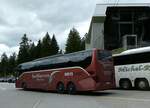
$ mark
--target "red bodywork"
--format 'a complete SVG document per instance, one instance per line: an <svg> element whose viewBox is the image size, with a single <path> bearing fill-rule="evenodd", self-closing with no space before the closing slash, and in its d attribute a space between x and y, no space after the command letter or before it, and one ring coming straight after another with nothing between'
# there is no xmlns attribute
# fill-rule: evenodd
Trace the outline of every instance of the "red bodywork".
<svg viewBox="0 0 150 108"><path fill-rule="evenodd" d="M99 60L98 61L97 54L98 49L94 49L92 55L92 61L90 65L85 69L84 69L80 67L74 67L62 68L54 69L42 70L25 72L22 74L20 76L16 82L16 88L22 88L22 84L25 83L27 84L27 88L34 89L52 90L56 90L56 87L59 82L62 82L64 85L66 90L68 82L73 82L76 86L76 90L79 91L93 91L104 90L108 89L115 88L115 80L113 62L111 61L107 61L103 62Z"/></svg>

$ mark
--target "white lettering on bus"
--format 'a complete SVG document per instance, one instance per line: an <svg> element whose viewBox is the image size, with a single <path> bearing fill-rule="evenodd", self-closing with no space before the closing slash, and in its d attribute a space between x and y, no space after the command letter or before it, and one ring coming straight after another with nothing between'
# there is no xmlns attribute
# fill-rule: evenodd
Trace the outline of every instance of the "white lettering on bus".
<svg viewBox="0 0 150 108"><path fill-rule="evenodd" d="M148 65L144 65L140 64L142 65L134 65L126 66L122 66L118 68L118 72L128 72L141 71L150 71L150 65L146 64Z"/></svg>
<svg viewBox="0 0 150 108"><path fill-rule="evenodd" d="M73 72L66 72L65 71L64 76L73 76Z"/></svg>
<svg viewBox="0 0 150 108"><path fill-rule="evenodd" d="M32 74L32 79L34 79L37 78L35 79L40 78L48 78L49 76L49 74L41 74L37 73L39 74Z"/></svg>

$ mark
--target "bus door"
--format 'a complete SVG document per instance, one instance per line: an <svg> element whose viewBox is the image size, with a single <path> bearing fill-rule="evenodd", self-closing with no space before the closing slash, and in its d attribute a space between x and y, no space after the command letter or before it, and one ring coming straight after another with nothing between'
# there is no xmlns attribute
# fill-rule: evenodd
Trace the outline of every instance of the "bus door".
<svg viewBox="0 0 150 108"><path fill-rule="evenodd" d="M103 74L103 77L102 75L102 74L101 74L101 78L104 82L111 81L113 80L114 74L114 69L112 56L111 52L103 50L98 50L97 54L99 65L99 67L101 67L99 71L102 71L99 73L104 73Z"/></svg>

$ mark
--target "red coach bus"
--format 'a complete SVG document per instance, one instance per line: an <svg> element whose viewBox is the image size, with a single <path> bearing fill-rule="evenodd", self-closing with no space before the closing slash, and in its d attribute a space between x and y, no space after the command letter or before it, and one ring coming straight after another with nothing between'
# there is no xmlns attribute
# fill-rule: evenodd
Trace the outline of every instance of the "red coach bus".
<svg viewBox="0 0 150 108"><path fill-rule="evenodd" d="M51 56L46 57L34 60L30 62L23 63L18 66L18 71L19 75L18 78L16 82L16 88L31 89L39 89L51 91L55 91L55 90L59 93L64 93L62 92L66 91L70 94L74 93L77 91L94 91L105 90L110 89L115 87L115 78L112 57L111 53L108 51L96 49L92 49L94 50L88 50L76 52L74 53L66 54Z"/></svg>

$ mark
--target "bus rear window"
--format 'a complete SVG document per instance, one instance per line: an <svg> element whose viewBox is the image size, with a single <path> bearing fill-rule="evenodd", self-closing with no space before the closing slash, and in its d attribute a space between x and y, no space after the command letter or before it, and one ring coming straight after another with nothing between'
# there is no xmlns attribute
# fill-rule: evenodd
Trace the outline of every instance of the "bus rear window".
<svg viewBox="0 0 150 108"><path fill-rule="evenodd" d="M112 53L108 51L99 51L97 52L98 60L106 61L109 60L112 60Z"/></svg>

